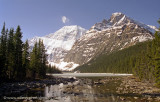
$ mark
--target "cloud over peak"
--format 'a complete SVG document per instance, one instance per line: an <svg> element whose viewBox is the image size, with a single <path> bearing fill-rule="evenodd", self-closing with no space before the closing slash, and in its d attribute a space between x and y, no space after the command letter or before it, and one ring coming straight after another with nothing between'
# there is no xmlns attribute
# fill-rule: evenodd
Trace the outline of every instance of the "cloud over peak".
<svg viewBox="0 0 160 102"><path fill-rule="evenodd" d="M62 21L64 24L68 22L69 22L69 20L66 16L62 16Z"/></svg>

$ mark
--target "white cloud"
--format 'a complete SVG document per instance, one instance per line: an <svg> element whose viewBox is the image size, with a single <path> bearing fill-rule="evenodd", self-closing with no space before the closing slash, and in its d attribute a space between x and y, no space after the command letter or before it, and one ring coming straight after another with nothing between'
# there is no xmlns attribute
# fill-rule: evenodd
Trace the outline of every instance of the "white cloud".
<svg viewBox="0 0 160 102"><path fill-rule="evenodd" d="M62 17L62 22L65 23L69 22L69 19L65 16Z"/></svg>

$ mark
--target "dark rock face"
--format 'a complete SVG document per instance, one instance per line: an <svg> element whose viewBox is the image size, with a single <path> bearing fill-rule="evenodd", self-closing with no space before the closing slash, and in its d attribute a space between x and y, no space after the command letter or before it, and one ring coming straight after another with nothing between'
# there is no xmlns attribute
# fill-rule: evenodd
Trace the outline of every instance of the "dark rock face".
<svg viewBox="0 0 160 102"><path fill-rule="evenodd" d="M148 41L146 40L151 40L154 38L150 27L141 23L137 22L132 19L121 13L114 13L109 20L105 20L105 18L102 22L98 23L97 23L88 30L85 35L83 35L80 39L76 41L72 48L66 55L64 59L64 61L69 62L73 62L81 65L85 63L99 55L105 53L109 54L110 53L114 51L120 50L126 48L135 44L139 42Z"/></svg>

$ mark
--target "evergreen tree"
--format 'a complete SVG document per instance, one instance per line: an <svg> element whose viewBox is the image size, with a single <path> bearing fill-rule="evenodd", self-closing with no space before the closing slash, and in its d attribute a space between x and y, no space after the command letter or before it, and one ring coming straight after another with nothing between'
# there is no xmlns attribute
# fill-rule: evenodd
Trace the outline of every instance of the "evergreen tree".
<svg viewBox="0 0 160 102"><path fill-rule="evenodd" d="M154 42L155 50L154 62L155 70L155 76L157 85L160 86L160 32L156 32L155 34L155 38L153 42Z"/></svg>
<svg viewBox="0 0 160 102"><path fill-rule="evenodd" d="M18 26L16 30L15 37L14 35L14 40L15 46L14 44L15 48L15 65L16 63L14 73L16 79L23 79L25 75L23 74L25 73L22 66L22 53L23 43L21 39L22 39L22 35L20 26Z"/></svg>
<svg viewBox="0 0 160 102"><path fill-rule="evenodd" d="M43 79L46 75L46 71L47 57L45 47L43 43L43 41L38 42L40 43L41 53L41 61L42 65L41 72L41 77L43 77Z"/></svg>
<svg viewBox="0 0 160 102"><path fill-rule="evenodd" d="M38 67L38 63L37 50L38 50L37 45L37 41L34 45L33 49L30 56L30 70L29 77L34 78L35 78L36 74L36 68Z"/></svg>
<svg viewBox="0 0 160 102"><path fill-rule="evenodd" d="M14 32L14 29L10 29L8 35L8 29L6 30L5 26L5 22L4 24L1 32L0 41L0 78L2 82L7 79L17 80L21 80L27 77L34 78L44 78L46 74L46 66L47 62L46 58L45 49L43 42L40 39L38 43L35 43L34 47L30 55L29 52L29 45L27 40L23 45L22 38L22 34L20 26L17 27L16 32Z"/></svg>
<svg viewBox="0 0 160 102"><path fill-rule="evenodd" d="M14 29L10 29L9 34L7 46L7 55L8 63L7 68L8 66L7 73L9 79L13 78L13 73L14 75L13 71L14 73L15 63L15 53L14 49L15 51L14 42Z"/></svg>
<svg viewBox="0 0 160 102"><path fill-rule="evenodd" d="M38 45L37 50L37 55L38 61L37 62L38 66L36 68L36 77L38 78L42 76L42 67L43 69L42 60L42 53L41 40L39 38L39 41L37 45Z"/></svg>
<svg viewBox="0 0 160 102"><path fill-rule="evenodd" d="M39 40L38 44L37 42L36 42L31 53L30 68L31 68L32 78L44 78L46 73L46 64L47 60L46 59L45 48L43 42L44 41Z"/></svg>
<svg viewBox="0 0 160 102"><path fill-rule="evenodd" d="M45 48L43 43L44 42L39 39L38 46L37 54L38 60L38 65L40 66L37 66L37 76L38 78L42 78L45 77L46 71L46 67L45 69L46 65L46 59Z"/></svg>
<svg viewBox="0 0 160 102"><path fill-rule="evenodd" d="M51 66L50 63L47 67L46 65L46 72L49 73L61 73L61 71L55 66Z"/></svg>
<svg viewBox="0 0 160 102"><path fill-rule="evenodd" d="M24 76L26 76L26 72L28 72L29 64L29 48L28 39L23 46L23 50L22 59L22 63L23 71L24 73L25 71Z"/></svg>
<svg viewBox="0 0 160 102"><path fill-rule="evenodd" d="M6 72L6 58L7 44L7 32L5 28L5 22L4 24L1 32L0 45L0 77L4 79L4 77L5 79L7 75Z"/></svg>

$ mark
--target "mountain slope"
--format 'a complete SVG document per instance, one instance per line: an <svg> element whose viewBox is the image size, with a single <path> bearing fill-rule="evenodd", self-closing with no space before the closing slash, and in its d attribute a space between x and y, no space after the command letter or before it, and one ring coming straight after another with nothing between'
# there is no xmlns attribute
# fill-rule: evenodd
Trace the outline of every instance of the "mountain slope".
<svg viewBox="0 0 160 102"><path fill-rule="evenodd" d="M128 47L134 45L139 42L143 42L148 40L152 40L154 38L153 36L153 32L157 29L152 29L155 27L148 26L132 19L121 13L113 13L109 20L104 19L103 21L94 25L87 31L85 35L84 35L74 44L72 48L67 54L64 59L64 61L69 62L73 62L82 65L86 63L95 57L100 55L101 54L109 54L112 52L120 50Z"/></svg>
<svg viewBox="0 0 160 102"><path fill-rule="evenodd" d="M138 58L141 54L142 56L142 52L145 53L147 53L147 45L151 44L151 41L147 41L145 42L137 43L137 44L124 49L120 50L116 52L114 52L108 55L109 54L103 54L98 56L85 64L83 64L83 65L76 68L75 71L87 73L89 72L92 73L133 73L133 70L135 67L137 56Z"/></svg>
<svg viewBox="0 0 160 102"><path fill-rule="evenodd" d="M48 54L48 58L47 58L49 63L52 64L56 64L58 66L63 59L64 57L67 53L72 47L76 40L80 38L84 33L85 35L86 29L83 28L79 26L75 25L71 26L65 26L60 29L54 33L41 37L35 37L29 40L29 44L31 48L31 50L34 45L34 43L40 39L43 40L44 46L45 44L46 53Z"/></svg>

